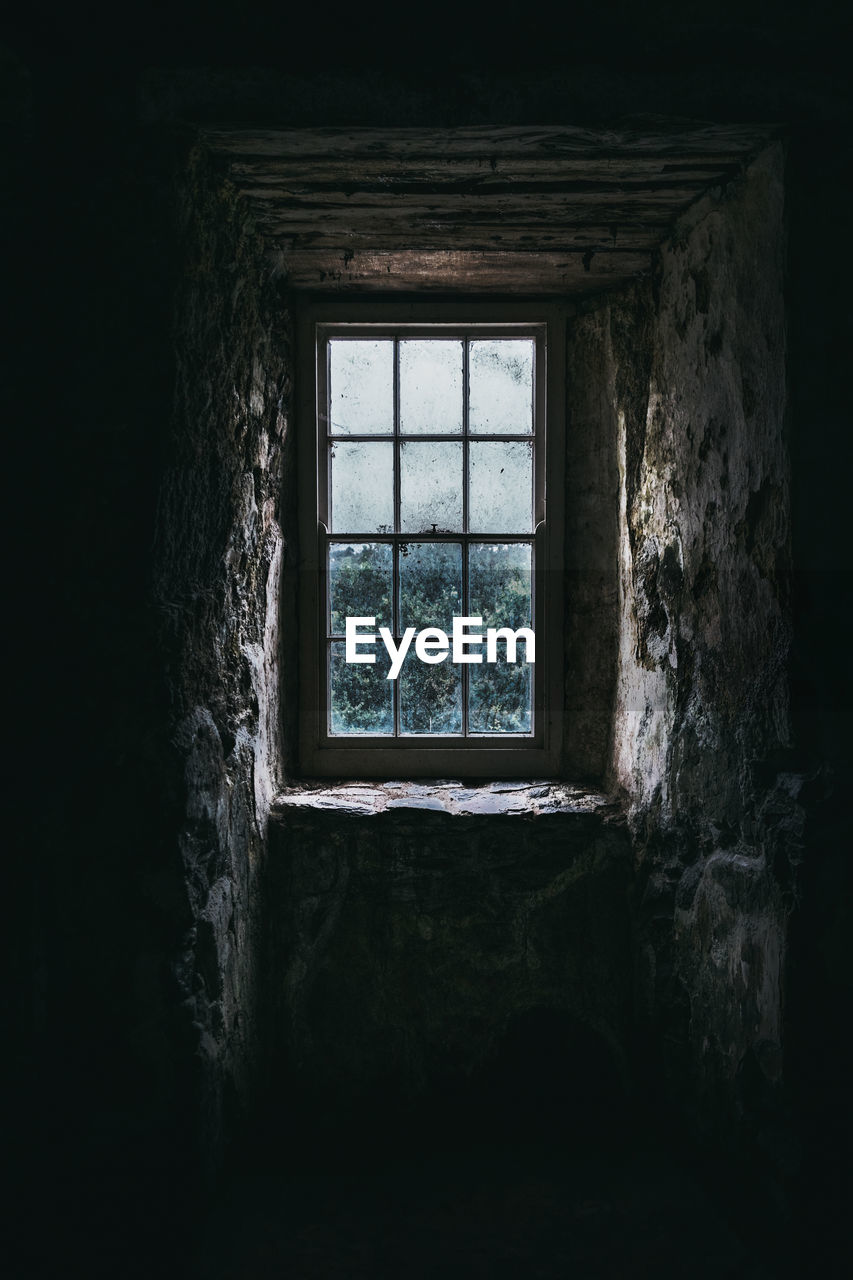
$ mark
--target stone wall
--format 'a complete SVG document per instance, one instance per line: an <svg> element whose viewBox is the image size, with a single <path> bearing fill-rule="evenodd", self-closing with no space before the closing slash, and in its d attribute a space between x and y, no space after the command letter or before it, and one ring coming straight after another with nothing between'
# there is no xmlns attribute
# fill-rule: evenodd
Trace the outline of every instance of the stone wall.
<svg viewBox="0 0 853 1280"><path fill-rule="evenodd" d="M257 1065L257 955L268 814L283 764L279 683L279 594L284 544L279 518L280 487L286 466L290 338L286 313L262 260L260 244L234 195L196 151L189 158L179 197L184 273L176 308L176 399L171 459L161 488L154 593L171 707L169 766L188 909L188 925L174 967L183 1024L184 1051L195 1059L193 1114L198 1118L199 1140L214 1165L237 1113L244 1107Z"/></svg>
<svg viewBox="0 0 853 1280"><path fill-rule="evenodd" d="M559 1081L549 1102L548 1127L584 1128L592 1111L612 1117L630 1086L632 999L629 911L630 851L620 807L578 788L508 782L471 788L447 782L363 784L291 791L276 808L271 845L270 898L274 904L269 957L270 988L266 1008L276 1050L275 1093L269 1116L281 1116L282 1100L346 1129L359 1109L372 1104L380 1133L402 1106L435 1106L437 1098L454 1092L468 1097L462 1124L470 1122L480 1094L505 1070L518 1027L527 1026L505 1095L495 1105L489 1124L496 1135L513 1110L518 1119L529 1114L530 1101ZM553 1029L536 1040L536 1026Z"/></svg>
<svg viewBox="0 0 853 1280"><path fill-rule="evenodd" d="M565 704L564 769L566 777L593 780L600 786L608 772L617 666L619 619L618 537L619 483L615 381L616 369L610 329L615 305L602 306L599 300L591 310L580 309L567 326L566 399L565 601ZM628 325L638 325L638 312L632 301L642 297L642 291L630 290L625 298Z"/></svg>
<svg viewBox="0 0 853 1280"><path fill-rule="evenodd" d="M588 359L603 352L609 430L615 421L620 479L619 546L619 647L611 761L612 781L624 795L634 842L637 1013L653 1050L645 1066L696 1132L724 1145L754 1142L770 1154L770 1163L788 1167L781 1107L783 990L786 926L803 822L797 800L802 778L790 771L787 667L790 633L789 475L785 438L784 222L781 147L773 146L727 191L710 194L684 218L661 253L655 276L578 321L573 340Z"/></svg>
<svg viewBox="0 0 853 1280"><path fill-rule="evenodd" d="M469 1076L495 1053L512 1018L536 1008L562 1009L605 1038L624 1072L631 1057L631 1018L647 1041L633 1068L643 1069L696 1131L738 1144L745 1133L784 1162L784 1133L779 1129L782 1037L782 969L801 817L796 801L800 781L787 764L788 476L784 441L785 341L782 283L784 241L781 148L773 147L732 188L709 195L682 220L650 279L582 309L570 325L567 568L568 606L567 705L575 730L567 766L578 777L609 776L626 801L634 846L633 991L625 996L625 876L616 884L576 860L572 890L532 886L559 917L545 962L534 974L518 956L511 911L495 946L506 991L463 999L482 977L482 895L512 894L488 859L511 863L527 845L531 868L559 848L572 861L568 826L491 824L487 862L465 873L433 926L444 933L460 1007L432 973L418 903L434 896L449 839L481 839L422 811L369 827L347 813L280 818L271 862L266 862L266 817L286 750L278 735L276 597L282 551L278 506L291 516L295 498L285 428L289 348L285 311L249 223L229 188L194 155L183 195L188 271L179 309L175 456L162 492L157 591L173 699L180 841L191 919L177 971L192 1052L200 1073L201 1131L214 1151L230 1127L221 1114L229 1096L238 1111L260 1069L326 1085L340 1099L387 1078L417 1092L454 1069ZM586 946L596 914L615 930L600 956L607 976L586 997L569 971ZM577 891L593 913L579 929L571 905ZM406 1025L406 992L420 991L420 1013ZM619 1017L595 1017L615 1001Z"/></svg>

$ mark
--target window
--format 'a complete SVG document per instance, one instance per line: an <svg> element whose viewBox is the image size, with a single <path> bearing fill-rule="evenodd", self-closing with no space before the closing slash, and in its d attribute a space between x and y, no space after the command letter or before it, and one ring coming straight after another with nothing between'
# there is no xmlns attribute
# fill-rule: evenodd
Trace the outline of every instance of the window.
<svg viewBox="0 0 853 1280"><path fill-rule="evenodd" d="M547 776L560 769L562 692L560 541L562 536L561 322L556 309L529 306L426 308L389 305L311 309L300 328L301 412L300 428L300 766L303 773L352 776Z"/></svg>

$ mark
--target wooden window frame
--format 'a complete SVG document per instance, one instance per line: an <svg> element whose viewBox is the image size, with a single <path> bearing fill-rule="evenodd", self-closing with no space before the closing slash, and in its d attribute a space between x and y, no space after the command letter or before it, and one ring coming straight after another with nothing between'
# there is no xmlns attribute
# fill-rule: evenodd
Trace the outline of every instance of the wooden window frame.
<svg viewBox="0 0 853 1280"><path fill-rule="evenodd" d="M556 305L494 301L469 303L349 302L308 303L302 308L297 327L297 455L299 551L299 739L297 770L301 776L384 778L546 778L559 776L562 762L564 689L563 620L563 559L565 395L565 316ZM330 735L327 730L325 594L325 551L330 535L324 523L327 482L321 479L327 456L327 427L321 403L326 378L318 373L318 347L332 331L345 336L459 337L470 329L485 337L536 335L543 341L540 358L545 371L536 384L534 519L534 583L536 650L534 669L534 730L533 735L446 737L367 735ZM412 533L410 541L430 540ZM293 630L284 626L285 644Z"/></svg>

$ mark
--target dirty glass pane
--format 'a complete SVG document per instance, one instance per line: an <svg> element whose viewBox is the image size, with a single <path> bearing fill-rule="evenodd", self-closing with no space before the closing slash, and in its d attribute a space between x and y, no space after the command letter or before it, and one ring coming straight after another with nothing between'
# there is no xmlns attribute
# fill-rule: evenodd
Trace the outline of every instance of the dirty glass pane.
<svg viewBox="0 0 853 1280"><path fill-rule="evenodd" d="M533 389L534 343L532 339L471 340L469 347L469 429L472 434L502 433L511 434L531 434L533 423Z"/></svg>
<svg viewBox="0 0 853 1280"><path fill-rule="evenodd" d="M532 502L533 450L532 443L519 442L472 442L470 448L469 527L472 532L519 533L532 531Z"/></svg>
<svg viewBox="0 0 853 1280"><path fill-rule="evenodd" d="M469 731L473 733L530 733L532 724L532 665L520 662L510 664L503 660L500 646L498 663L469 666Z"/></svg>
<svg viewBox="0 0 853 1280"><path fill-rule="evenodd" d="M392 627L392 586L393 552L390 544L376 543L330 543L329 551L330 634L344 634L346 617L375 616L377 628L382 625Z"/></svg>
<svg viewBox="0 0 853 1280"><path fill-rule="evenodd" d="M352 340L332 339L329 344L330 352L329 368L330 376L329 434L393 433L393 365L394 345L392 340Z"/></svg>
<svg viewBox="0 0 853 1280"><path fill-rule="evenodd" d="M393 490L393 443L353 442L338 441L331 444L331 530L338 533L377 532L393 532L394 513Z"/></svg>
<svg viewBox="0 0 853 1280"><path fill-rule="evenodd" d="M429 627L439 627L450 635L453 616L462 614L462 546L457 543L402 543L400 547L399 566L400 576L400 626L402 630L412 626L419 630Z"/></svg>
<svg viewBox="0 0 853 1280"><path fill-rule="evenodd" d="M462 734L462 687L461 668L450 663L450 653L443 662L432 665L421 662L414 653L414 644L399 675L400 697L401 732L409 734Z"/></svg>
<svg viewBox="0 0 853 1280"><path fill-rule="evenodd" d="M400 527L402 532L440 532L462 530L462 442L406 442L401 444L400 499Z"/></svg>
<svg viewBox="0 0 853 1280"><path fill-rule="evenodd" d="M531 625L531 544L495 544L473 543L469 547L469 587L470 615L483 617L483 628L509 627L514 630L520 627ZM502 641L498 647L499 660L503 660L505 646ZM517 651L520 656L526 654L525 645L520 641Z"/></svg>
<svg viewBox="0 0 853 1280"><path fill-rule="evenodd" d="M462 431L463 413L462 343L458 340L404 340L399 343L400 375L400 431L405 434L446 433L459 435Z"/></svg>
<svg viewBox="0 0 853 1280"><path fill-rule="evenodd" d="M387 679L390 664L385 646L378 634L374 648L363 644L358 647L361 654L375 652L376 664L352 664L345 661L345 643L338 641L330 643L330 733L335 734L393 734L393 682Z"/></svg>

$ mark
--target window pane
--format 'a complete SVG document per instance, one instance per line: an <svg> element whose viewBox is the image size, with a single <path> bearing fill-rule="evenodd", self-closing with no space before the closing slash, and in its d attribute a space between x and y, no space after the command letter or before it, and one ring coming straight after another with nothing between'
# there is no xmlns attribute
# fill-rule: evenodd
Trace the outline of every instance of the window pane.
<svg viewBox="0 0 853 1280"><path fill-rule="evenodd" d="M402 543L400 547L399 566L400 574L400 629L414 626L419 630L429 627L438 627L450 634L453 616L462 614L462 549L460 544L448 543Z"/></svg>
<svg viewBox="0 0 853 1280"><path fill-rule="evenodd" d="M345 644L339 641L330 643L330 733L335 734L393 734L393 693L394 683L386 678L390 664L385 646L378 635L374 645L359 644L359 654L375 653L376 661L373 665L347 663L345 659Z"/></svg>
<svg viewBox="0 0 853 1280"><path fill-rule="evenodd" d="M507 663L500 652L498 663L469 666L469 731L473 733L523 733L531 731L532 717L532 665L516 661L515 665Z"/></svg>
<svg viewBox="0 0 853 1280"><path fill-rule="evenodd" d="M331 445L331 528L336 533L379 532L393 532L394 513L393 492L393 443L349 442L338 441Z"/></svg>
<svg viewBox="0 0 853 1280"><path fill-rule="evenodd" d="M462 734L462 687L461 668L450 663L450 653L442 663L431 665L421 662L411 650L399 675L401 706L401 732L416 734Z"/></svg>
<svg viewBox="0 0 853 1280"><path fill-rule="evenodd" d="M533 432L533 388L534 342L529 339L497 339L485 341L471 341L469 348L469 429L472 434L504 433L521 434Z"/></svg>
<svg viewBox="0 0 853 1280"><path fill-rule="evenodd" d="M532 502L533 450L532 443L519 442L471 442L470 449L469 525L471 532L519 533L532 531Z"/></svg>
<svg viewBox="0 0 853 1280"><path fill-rule="evenodd" d="M484 628L509 627L514 630L531 624L531 544L484 544L472 543L469 547L469 587L470 615L482 617ZM501 662L505 647L503 642L497 647ZM518 654L525 655L524 643L519 642Z"/></svg>
<svg viewBox="0 0 853 1280"><path fill-rule="evenodd" d="M331 543L329 547L330 630L332 634L344 634L346 617L375 616L377 628L382 625L392 627L392 586L393 554L391 545L380 543Z"/></svg>
<svg viewBox="0 0 853 1280"><path fill-rule="evenodd" d="M463 416L462 341L405 340L400 342L400 430L406 434L443 433L462 434Z"/></svg>
<svg viewBox="0 0 853 1280"><path fill-rule="evenodd" d="M401 503L400 526L402 532L450 532L462 530L462 442L407 442L401 444L400 499Z"/></svg>
<svg viewBox="0 0 853 1280"><path fill-rule="evenodd" d="M392 340L346 340L334 339L329 342L330 398L329 434L393 433L393 365L394 345Z"/></svg>

